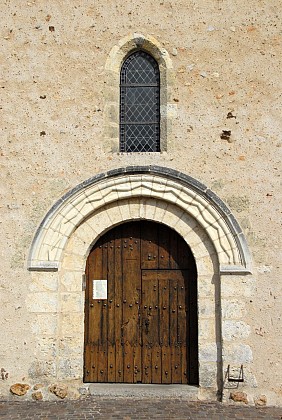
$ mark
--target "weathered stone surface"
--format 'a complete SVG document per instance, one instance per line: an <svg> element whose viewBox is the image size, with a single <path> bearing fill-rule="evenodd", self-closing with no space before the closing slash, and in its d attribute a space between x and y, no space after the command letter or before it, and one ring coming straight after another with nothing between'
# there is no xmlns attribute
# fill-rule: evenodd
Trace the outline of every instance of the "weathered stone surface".
<svg viewBox="0 0 282 420"><path fill-rule="evenodd" d="M267 404L267 397L264 395L260 395L259 397L255 398L254 402L256 406L266 406Z"/></svg>
<svg viewBox="0 0 282 420"><path fill-rule="evenodd" d="M43 400L43 395L41 391L35 391L37 392L33 392L31 396L32 396L32 399L37 400Z"/></svg>
<svg viewBox="0 0 282 420"><path fill-rule="evenodd" d="M89 394L89 388L84 386L82 388L81 386L78 390L80 394L84 396Z"/></svg>
<svg viewBox="0 0 282 420"><path fill-rule="evenodd" d="M218 261L236 253L235 247L230 253L222 241L222 254L215 253L213 238L223 239L215 225L208 220L209 202L203 199L203 209L187 202L190 218L197 226L193 234L188 232L193 226L171 207L158 222L171 223L182 232L197 260L198 284L199 341L201 352L200 380L206 382L203 360L214 360L214 351L203 347L207 343L223 342L223 364L244 365L244 386L250 401L265 393L269 405L281 403L281 342L281 239L279 235L281 215L281 96L281 37L278 11L281 7L281 0L217 2L160 1L163 5L147 0L142 1L142 10L132 7L132 1L124 0L121 8L117 1L85 0L74 8L70 2L63 2L61 7L53 0L44 8L41 1L2 1L0 13L3 21L1 68L0 168L3 181L0 186L1 214L0 242L2 254L0 278L1 308L0 324L1 338L1 357L0 394L7 398L11 383L18 382L53 384L68 381L69 390L83 378L83 326L84 306L81 280L89 250L103 230L121 222L115 214L107 215L101 199L100 216L86 215L89 207L76 201L75 208L85 220L78 227L71 203L66 216L50 232L44 231L48 261L38 260L38 267L44 270L60 269L57 273L27 270L27 259L36 230L51 207L69 191L90 178L104 179L106 172L134 167L164 167L163 172L179 171L179 182L185 187L184 173L216 192L237 219L249 244L253 259L253 275L216 276ZM150 43L150 52L161 66L161 153L119 153L118 111L119 93L119 71L129 48L147 48ZM156 202L148 190L149 204L142 205L139 212L125 200L120 200L117 209L123 219L140 218L154 219ZM67 338L81 337L81 359L73 346L59 346ZM203 223L210 223L209 236L197 232L200 217ZM222 130L230 130L234 143L219 139ZM86 202L94 208L99 195L98 191ZM66 241L56 250L56 239L62 232ZM214 252L213 273L206 257ZM203 281L200 271L208 270L210 276ZM56 346L48 345L47 337L56 338ZM58 264L52 264L53 258L62 251ZM56 398L49 391L43 398ZM195 190L210 192L195 184ZM133 34L142 27L143 36ZM219 371L210 369L214 379ZM222 212L215 219L222 223ZM161 196L165 183L159 186ZM81 292L82 300L74 295ZM77 234L81 240L72 240ZM173 195L168 187L167 196Z"/></svg>
<svg viewBox="0 0 282 420"><path fill-rule="evenodd" d="M36 360L31 363L31 364L28 371L30 377L36 381L37 380L43 379L47 377L51 378L56 376L56 363L53 362L55 361L49 360ZM42 340L38 339L38 344L40 344ZM38 351L40 352L40 347L38 347Z"/></svg>
<svg viewBox="0 0 282 420"><path fill-rule="evenodd" d="M35 391L36 391L44 386L43 384L39 383L37 384L35 384L33 388Z"/></svg>
<svg viewBox="0 0 282 420"><path fill-rule="evenodd" d="M50 385L49 391L55 395L59 398L63 399L67 396L68 390L67 386L61 385L52 385L51 387Z"/></svg>
<svg viewBox="0 0 282 420"><path fill-rule="evenodd" d="M246 322L238 321L231 321L227 320L229 321L223 321L222 330L223 339L229 340L227 341L234 340L240 338L245 338L249 336L250 332L250 326L245 323Z"/></svg>
<svg viewBox="0 0 282 420"><path fill-rule="evenodd" d="M253 357L252 350L250 346L245 344L229 344L225 343L223 350L223 356L225 361L232 364L232 363L237 364L251 363L253 359Z"/></svg>
<svg viewBox="0 0 282 420"><path fill-rule="evenodd" d="M200 361L209 362L216 362L218 358L218 349L216 343L207 343L209 344L204 344L199 347L199 359Z"/></svg>
<svg viewBox="0 0 282 420"><path fill-rule="evenodd" d="M230 393L230 399L234 401L235 402L241 402L247 404L248 404L248 400L247 395L245 392L239 391L235 391Z"/></svg>
<svg viewBox="0 0 282 420"><path fill-rule="evenodd" d="M10 392L15 395L20 396L22 396L26 394L30 388L31 387L27 384L16 383L10 387Z"/></svg>
<svg viewBox="0 0 282 420"><path fill-rule="evenodd" d="M31 328L33 332L37 335L51 335L55 336L57 331L58 325L58 320L56 316L56 314L48 313L46 314L34 314L34 316L31 323Z"/></svg>

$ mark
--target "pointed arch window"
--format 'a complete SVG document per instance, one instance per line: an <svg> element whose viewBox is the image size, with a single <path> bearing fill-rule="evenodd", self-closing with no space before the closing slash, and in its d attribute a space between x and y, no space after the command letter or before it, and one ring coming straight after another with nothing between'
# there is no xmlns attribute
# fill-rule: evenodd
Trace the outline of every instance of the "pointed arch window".
<svg viewBox="0 0 282 420"><path fill-rule="evenodd" d="M136 51L127 57L122 66L120 77L120 152L160 152L160 75L158 63L152 56L143 51Z"/></svg>

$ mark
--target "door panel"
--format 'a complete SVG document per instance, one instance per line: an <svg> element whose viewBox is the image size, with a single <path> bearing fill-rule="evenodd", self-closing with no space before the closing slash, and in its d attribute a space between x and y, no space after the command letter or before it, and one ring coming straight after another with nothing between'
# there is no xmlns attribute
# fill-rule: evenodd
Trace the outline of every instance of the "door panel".
<svg viewBox="0 0 282 420"><path fill-rule="evenodd" d="M186 305L185 284L187 284L188 270L142 270L142 303L143 311L142 316L143 322L142 327L143 347L142 345L144 371L145 375L144 382L163 383L187 383L187 360L188 356L186 343L187 339L186 334L186 314L187 310ZM151 373L149 366L148 359L150 359L151 365Z"/></svg>
<svg viewBox="0 0 282 420"><path fill-rule="evenodd" d="M160 224L149 222L132 222L114 228L98 240L89 255L86 268L87 283L85 305L85 357L84 380L88 382L161 383L197 383L198 378L197 315L197 303L196 266L190 250L182 238L172 230ZM107 298L93 299L93 280L107 280Z"/></svg>

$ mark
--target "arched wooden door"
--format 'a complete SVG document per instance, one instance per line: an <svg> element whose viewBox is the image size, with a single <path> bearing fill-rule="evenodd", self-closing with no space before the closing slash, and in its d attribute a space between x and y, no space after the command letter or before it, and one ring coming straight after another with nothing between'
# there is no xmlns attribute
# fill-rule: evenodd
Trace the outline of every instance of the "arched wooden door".
<svg viewBox="0 0 282 420"><path fill-rule="evenodd" d="M86 265L85 337L84 382L154 383L163 384L198 384L197 278L195 262L190 249L185 242L176 232L162 224L146 221L139 221L124 224L112 229L99 239L91 251Z"/></svg>

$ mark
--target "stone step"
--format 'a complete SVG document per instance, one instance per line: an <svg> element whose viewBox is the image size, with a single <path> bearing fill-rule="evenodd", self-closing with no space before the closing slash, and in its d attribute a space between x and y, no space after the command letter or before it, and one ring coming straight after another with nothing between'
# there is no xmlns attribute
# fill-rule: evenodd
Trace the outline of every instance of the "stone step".
<svg viewBox="0 0 282 420"><path fill-rule="evenodd" d="M106 397L119 397L146 398L178 398L185 399L190 401L194 401L198 400L198 387L194 386L176 384L176 385L141 384L120 384L91 383L89 384L84 384L85 388L88 388L89 394L93 396Z"/></svg>

